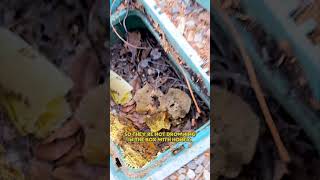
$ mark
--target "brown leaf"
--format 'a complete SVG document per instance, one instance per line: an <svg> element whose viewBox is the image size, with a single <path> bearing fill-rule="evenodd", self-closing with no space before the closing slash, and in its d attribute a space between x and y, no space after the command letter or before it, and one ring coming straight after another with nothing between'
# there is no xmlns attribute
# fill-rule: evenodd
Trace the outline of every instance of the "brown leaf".
<svg viewBox="0 0 320 180"><path fill-rule="evenodd" d="M59 167L55 169L53 173L53 177L58 180L88 180L85 177L78 172L77 172L69 167L61 166L63 167Z"/></svg>
<svg viewBox="0 0 320 180"><path fill-rule="evenodd" d="M57 139L63 139L71 136L75 134L80 128L81 127L80 124L77 119L74 118L64 124L64 126L58 129L43 142L43 144L46 144L51 142Z"/></svg>
<svg viewBox="0 0 320 180"><path fill-rule="evenodd" d="M90 89L98 84L99 74L99 69L100 67L99 62L94 50L91 48L89 49L85 48L87 49L82 49L70 60L71 62L70 66L69 73L74 83L74 85L71 91L72 106L74 110L78 105L83 95Z"/></svg>
<svg viewBox="0 0 320 180"><path fill-rule="evenodd" d="M133 92L135 92L139 89L141 88L141 78L140 80L139 75L136 75L132 81L130 82L132 83L130 83L133 88Z"/></svg>
<svg viewBox="0 0 320 180"><path fill-rule="evenodd" d="M213 149L215 155L213 159L215 166L213 174L217 176L222 175L229 178L237 177L241 170L243 164L247 164L251 161L254 155L259 134L259 119L256 114L252 111L251 107L238 96L234 95L223 89L216 88L214 92L215 102L215 110L214 117L216 124L216 133L215 139L218 139L216 144Z"/></svg>
<svg viewBox="0 0 320 180"><path fill-rule="evenodd" d="M169 113L171 118L174 119L184 118L189 111L191 106L191 98L185 92L175 88L170 88L163 98L160 98L160 102L161 106L165 106Z"/></svg>
<svg viewBox="0 0 320 180"><path fill-rule="evenodd" d="M31 161L29 173L30 179L35 180L50 180L52 179L51 175L52 169L53 168L52 165L46 162L34 159Z"/></svg>
<svg viewBox="0 0 320 180"><path fill-rule="evenodd" d="M108 87L108 83L97 87L89 91L89 93L83 98L77 111L75 116L80 122L81 126L84 130L85 136L85 140L84 145L82 148L82 153L87 162L91 164L100 165L106 165L108 156L106 149L110 146L104 138L100 138L106 135L106 131L107 122L105 121L107 116L106 113L107 112L106 108L107 106L106 95Z"/></svg>
<svg viewBox="0 0 320 180"><path fill-rule="evenodd" d="M128 32L128 42L132 45L137 47L141 46L141 36L140 32ZM134 60L136 57L137 53L137 49L134 47L126 45L129 50L132 54L132 58L130 59Z"/></svg>
<svg viewBox="0 0 320 180"><path fill-rule="evenodd" d="M82 156L81 147L82 149L82 143L81 145L80 143L76 145L72 148L70 152L69 152L55 163L55 165L59 166L71 163L72 162L78 158Z"/></svg>
<svg viewBox="0 0 320 180"><path fill-rule="evenodd" d="M149 48L142 51L141 60L142 58L142 60L147 58L151 51L151 48Z"/></svg>
<svg viewBox="0 0 320 180"><path fill-rule="evenodd" d="M136 31L137 32L128 32L128 42L133 45L136 46L141 46L141 36L140 32Z"/></svg>
<svg viewBox="0 0 320 180"><path fill-rule="evenodd" d="M58 141L47 144L40 144L36 146L35 151L35 156L39 159L51 161L57 160L58 159L68 152L75 144L76 142L76 137L74 136L66 139L58 140Z"/></svg>
<svg viewBox="0 0 320 180"><path fill-rule="evenodd" d="M53 177L59 180L80 180L97 179L105 175L106 171L106 168L104 168L96 166L89 166L88 164L84 163L84 161L80 159L69 165L57 167L53 172Z"/></svg>
<svg viewBox="0 0 320 180"><path fill-rule="evenodd" d="M127 103L124 105L122 106L124 107L131 106L135 104L135 101L133 99L131 100Z"/></svg>
<svg viewBox="0 0 320 180"><path fill-rule="evenodd" d="M155 101L156 99L159 100L163 95L163 93L158 89L153 88L150 84L146 84L143 88L139 89L135 94L134 98L133 98L136 102L136 111L139 113L144 113L149 111L153 111L153 110L158 107L153 108L153 106L157 106L157 102Z"/></svg>
<svg viewBox="0 0 320 180"><path fill-rule="evenodd" d="M132 105L124 107L121 107L121 111L125 113L128 113L132 111L133 109L134 111L135 105L135 104Z"/></svg>
<svg viewBox="0 0 320 180"><path fill-rule="evenodd" d="M132 123L140 129L143 129L145 127L144 122L144 115L141 115L137 113L134 113L130 114L124 116L133 122Z"/></svg>

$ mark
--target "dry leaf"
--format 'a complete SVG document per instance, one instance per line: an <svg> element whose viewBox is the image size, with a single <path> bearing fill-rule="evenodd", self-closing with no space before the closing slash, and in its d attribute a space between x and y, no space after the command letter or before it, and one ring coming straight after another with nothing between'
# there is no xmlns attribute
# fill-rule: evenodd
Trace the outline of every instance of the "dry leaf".
<svg viewBox="0 0 320 180"><path fill-rule="evenodd" d="M145 120L146 124L147 124L151 131L152 132L157 132L161 130L162 129L167 129L169 130L171 125L166 112L161 112L154 114L149 117L146 117Z"/></svg>
<svg viewBox="0 0 320 180"><path fill-rule="evenodd" d="M143 129L145 127L144 123L145 123L144 119L144 115L139 114L135 112L134 113L128 114L123 115L123 117L125 117L132 121L132 123L140 129Z"/></svg>
<svg viewBox="0 0 320 180"><path fill-rule="evenodd" d="M179 89L174 88L170 88L163 98L160 99L160 102L161 106L165 106L172 119L175 119L184 118L185 116L189 111L191 106L191 100L189 96L184 92Z"/></svg>
<svg viewBox="0 0 320 180"><path fill-rule="evenodd" d="M70 151L71 152L69 152L61 158L54 164L57 166L59 166L71 163L72 162L78 158L82 156L81 147L82 149L82 144L79 143L74 146L73 147Z"/></svg>
<svg viewBox="0 0 320 180"><path fill-rule="evenodd" d="M153 60L157 60L161 57L161 53L158 48L154 48L154 50L153 48L150 54Z"/></svg>
<svg viewBox="0 0 320 180"><path fill-rule="evenodd" d="M135 106L135 104L127 106L124 107L121 107L121 111L125 113L129 113L130 111L134 110Z"/></svg>
<svg viewBox="0 0 320 180"><path fill-rule="evenodd" d="M22 172L18 169L12 166L11 166L4 161L4 160L0 158L0 179L3 180L24 180L25 178Z"/></svg>
<svg viewBox="0 0 320 180"><path fill-rule="evenodd" d="M53 161L58 159L64 155L69 151L70 151L72 147L76 144L76 137L74 136L66 139L58 140L58 141L47 144L40 144L36 146L35 151L35 155L38 159L50 161Z"/></svg>
<svg viewBox="0 0 320 180"><path fill-rule="evenodd" d="M94 166L90 166L84 163L83 160L79 159L73 163L69 165L57 167L53 172L53 177L59 180L80 180L97 179L105 175L107 169L105 168Z"/></svg>
<svg viewBox="0 0 320 180"><path fill-rule="evenodd" d="M74 83L74 85L71 91L72 100L73 108L74 109L77 107L81 99L88 91L90 89L96 86L97 86L99 78L100 65L97 57L94 50L91 48L85 48L80 50L79 51L71 60L70 59L71 63L69 68L69 72L70 76Z"/></svg>
<svg viewBox="0 0 320 180"><path fill-rule="evenodd" d="M217 130L216 136L217 142L213 149L215 155L213 159L215 167L213 174L217 177L220 175L230 178L237 177L241 170L242 165L247 164L250 162L254 154L256 148L256 144L259 134L259 119L251 109L249 105L244 102L241 98L228 92L228 91L220 89L216 87L214 91L215 103L215 108L214 119L216 124Z"/></svg>
<svg viewBox="0 0 320 180"><path fill-rule="evenodd" d="M132 83L130 83L133 88L133 92L135 92L139 89L141 88L141 80L139 76L140 75L136 75L132 81L130 82Z"/></svg>
<svg viewBox="0 0 320 180"><path fill-rule="evenodd" d="M132 45L138 47L142 46L141 45L141 36L140 32L128 32L128 42ZM126 45L126 46L132 54L131 58L133 62L136 57L137 53L137 49L134 47L133 47Z"/></svg>
<svg viewBox="0 0 320 180"><path fill-rule="evenodd" d="M64 124L64 126L58 129L43 142L43 144L49 143L57 139L61 139L69 137L73 135L79 130L80 130L80 125L77 119L71 119L71 120Z"/></svg>
<svg viewBox="0 0 320 180"><path fill-rule="evenodd" d="M53 172L53 177L58 180L88 180L80 173L82 172L77 172L76 170L71 168L72 167L61 166L63 167L60 167L56 168Z"/></svg>
<svg viewBox="0 0 320 180"><path fill-rule="evenodd" d="M106 165L108 156L106 149L108 149L109 145L105 139L100 137L105 137L106 133L107 124L106 120L107 106L106 94L107 92L107 85L105 84L97 87L93 89L84 97L80 103L78 110L76 112L75 116L80 122L81 126L84 130L85 136L85 141L82 150L83 155L86 161L91 164L100 165Z"/></svg>
<svg viewBox="0 0 320 180"><path fill-rule="evenodd" d="M134 99L136 102L136 110L138 113L142 113L155 110L157 111L161 111L160 102L156 102L160 100L163 95L163 93L158 89L153 88L150 84L146 84L145 86L137 91L134 97Z"/></svg>
<svg viewBox="0 0 320 180"><path fill-rule="evenodd" d="M141 59L146 59L150 53L151 52L151 48L147 48L149 49L144 49L142 52Z"/></svg>
<svg viewBox="0 0 320 180"><path fill-rule="evenodd" d="M35 180L50 180L52 179L51 174L53 168L52 165L46 162L34 159L31 161L29 173L30 179Z"/></svg>
<svg viewBox="0 0 320 180"><path fill-rule="evenodd" d="M137 46L141 46L141 36L140 32L136 31L137 32L128 32L128 42L133 45Z"/></svg>

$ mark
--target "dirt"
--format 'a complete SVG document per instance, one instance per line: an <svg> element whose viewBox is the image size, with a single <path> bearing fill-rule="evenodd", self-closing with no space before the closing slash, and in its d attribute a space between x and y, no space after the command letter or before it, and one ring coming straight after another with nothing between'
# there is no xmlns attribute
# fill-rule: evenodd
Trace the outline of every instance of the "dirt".
<svg viewBox="0 0 320 180"><path fill-rule="evenodd" d="M190 110L185 103L180 107L177 100L171 99L177 103L176 110L180 108L187 114L181 114L182 111L177 114L178 111L168 111L168 113L174 116L170 121L171 126L168 128L168 122L159 122L157 125L164 128L159 132L167 131L174 132L181 132L192 131L202 126L208 119L209 109L200 98L196 95L196 100L202 111L202 114L198 115L195 106L194 102L191 102L191 95L182 75L175 69L174 69L165 52L151 34L145 30L142 29L130 30L132 35L134 32L141 34L135 38L141 40L141 46L152 48L150 49L138 49L136 53L132 53L132 49L126 47L121 41L115 44L111 48L111 70L114 71L128 82L134 87L133 94L134 100L136 100L135 105L131 101L129 106L120 106L111 102L111 111L122 115L128 117L135 127L141 131L146 132L150 131L150 128L159 130L159 127L155 127L155 125L148 127L148 123L140 119L146 115L140 114L144 112L149 114L156 113L161 107L162 98L165 98L165 94L170 93L176 93L180 94L179 96L184 97L191 103ZM170 143L155 143L159 152L163 151L171 147ZM159 102L157 103L154 95L151 96L144 101L142 95L149 97L148 93L153 91L151 89L159 89L153 92L159 91L157 97ZM192 124L192 119L196 119L196 124ZM162 119L162 115L153 116L158 118ZM153 106L159 107L155 109L151 107ZM126 108L133 105L134 107ZM151 106L147 106L146 104L150 104ZM170 96L171 98L175 96ZM155 102L154 104L150 102Z"/></svg>

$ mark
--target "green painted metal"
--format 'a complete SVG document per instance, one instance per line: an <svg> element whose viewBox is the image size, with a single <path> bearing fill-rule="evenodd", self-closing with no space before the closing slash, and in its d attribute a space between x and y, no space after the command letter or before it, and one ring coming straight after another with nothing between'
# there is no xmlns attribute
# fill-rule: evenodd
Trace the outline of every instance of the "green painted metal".
<svg viewBox="0 0 320 180"><path fill-rule="evenodd" d="M160 8L159 8L154 0L139 0L142 4L144 7L146 12L159 26L164 33L168 41L177 52L181 58L196 74L200 76L203 81L208 92L210 92L210 76L205 72L209 70L203 70L201 66L205 63L204 62L199 55L192 47L187 41L184 37L177 29L170 19L166 14L160 12Z"/></svg>
<svg viewBox="0 0 320 180"><path fill-rule="evenodd" d="M252 60L257 74L259 78L263 83L266 88L272 93L272 95L293 118L297 124L301 126L315 146L320 155L320 120L319 113L312 110L305 104L290 92L292 90L289 83L278 70L274 69L270 69L270 67L266 65L260 56L255 47L253 37L240 25L234 20L233 21L234 24L244 41L244 45ZM219 24L225 31L230 40L233 38L229 36L230 32L226 27L223 22L220 14L213 10L213 20Z"/></svg>
<svg viewBox="0 0 320 180"><path fill-rule="evenodd" d="M265 28L267 32L272 34L276 39L281 40L286 40L292 45L293 51L299 63L303 69L306 75L315 98L320 101L320 80L319 76L320 72L320 46L312 44L312 42L307 38L307 34L316 28L317 24L315 20L311 19L300 25L297 25L291 15L301 2L301 0L261 0L257 1L247 0L240 0L241 4L244 9L250 16L255 17L255 20Z"/></svg>
<svg viewBox="0 0 320 180"><path fill-rule="evenodd" d="M164 14L160 12L158 7L154 0L139 0L145 8L146 12L155 22L159 24L159 26L164 32L167 39L172 46L177 52L183 61L185 61L188 66L193 69L196 74L200 76L203 81L208 92L210 91L210 76L206 73L209 69L202 69L201 65L202 66L204 62L200 57L198 53L194 50L184 37L177 29L168 17ZM210 1L199 0L198 3L204 7L210 9ZM115 0L113 5L112 5L111 9L115 10L116 8L123 0ZM127 22L126 26L130 25L128 21Z"/></svg>
<svg viewBox="0 0 320 180"><path fill-rule="evenodd" d="M196 0L197 4L198 3L209 12L210 12L210 0Z"/></svg>
<svg viewBox="0 0 320 180"><path fill-rule="evenodd" d="M119 6L123 0L109 0L110 6L110 10L112 14L115 12L115 11Z"/></svg>

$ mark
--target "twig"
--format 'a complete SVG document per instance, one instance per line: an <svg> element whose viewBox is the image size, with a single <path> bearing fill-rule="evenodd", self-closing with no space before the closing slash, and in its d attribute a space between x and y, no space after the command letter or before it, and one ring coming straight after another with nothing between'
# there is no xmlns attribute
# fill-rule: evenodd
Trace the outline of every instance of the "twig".
<svg viewBox="0 0 320 180"><path fill-rule="evenodd" d="M185 70L181 67L182 73L186 82L192 98L196 107L198 113L201 114L201 111L196 100L192 89L188 79L185 73ZM178 65L181 66L180 64Z"/></svg>
<svg viewBox="0 0 320 180"><path fill-rule="evenodd" d="M112 29L119 38L121 40L126 44L129 46L130 46L137 49L149 49L149 47L142 47L136 46L130 43L121 37L111 22L110 24ZM110 8L110 16L111 18L112 14L111 10L113 6L115 1L113 1Z"/></svg>
<svg viewBox="0 0 320 180"><path fill-rule="evenodd" d="M271 132L273 138L277 147L279 155L282 161L286 162L290 162L290 158L289 154L282 141L276 126L274 122L267 104L263 94L258 80L257 79L252 62L244 47L242 38L233 25L231 20L225 14L221 9L221 7L218 7L214 6L215 11L219 13L221 15L222 19L227 26L230 31L232 36L235 40L237 45L240 50L241 55L244 61L244 63L248 73L252 88L253 88L255 93L261 109L265 118L265 120Z"/></svg>

